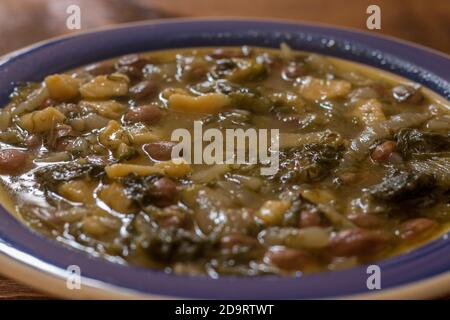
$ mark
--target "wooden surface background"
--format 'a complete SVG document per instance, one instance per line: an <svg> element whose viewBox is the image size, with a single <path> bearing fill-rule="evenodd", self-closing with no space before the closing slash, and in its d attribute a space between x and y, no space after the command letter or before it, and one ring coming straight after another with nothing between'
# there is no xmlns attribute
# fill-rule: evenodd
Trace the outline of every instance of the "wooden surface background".
<svg viewBox="0 0 450 320"><path fill-rule="evenodd" d="M381 34L394 36L421 44L450 54L450 0L249 0L19 0L0 0L0 55L47 38L72 32L66 28L66 8L73 3L81 7L81 24L82 30L123 22L175 17L230 16L281 18L338 25L366 30L366 7L371 4L378 4L381 9L381 30L376 32ZM44 299L49 297L11 280L0 277L0 299Z"/></svg>

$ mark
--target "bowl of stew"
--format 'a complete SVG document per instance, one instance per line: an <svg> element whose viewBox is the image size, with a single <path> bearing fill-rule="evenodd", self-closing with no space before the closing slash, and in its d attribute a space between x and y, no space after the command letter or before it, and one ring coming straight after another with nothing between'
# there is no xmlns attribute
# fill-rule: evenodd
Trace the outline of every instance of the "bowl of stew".
<svg viewBox="0 0 450 320"><path fill-rule="evenodd" d="M0 174L1 182L0 239L0 263L5 274L61 296L133 298L177 297L198 298L306 298L353 297L415 298L447 293L450 274L450 245L448 239L450 216L450 61L446 55L408 43L351 30L281 21L215 20L172 20L125 25L54 39L4 56L0 61ZM198 125L217 134L242 130L249 144L257 138L250 130L276 130L276 150L267 148L268 154L276 154L276 169L262 174L263 163L247 161L201 162L184 150L174 157L173 132L178 129L195 136ZM69 285L76 275L82 281L79 289ZM234 145L230 151L233 156L240 147Z"/></svg>

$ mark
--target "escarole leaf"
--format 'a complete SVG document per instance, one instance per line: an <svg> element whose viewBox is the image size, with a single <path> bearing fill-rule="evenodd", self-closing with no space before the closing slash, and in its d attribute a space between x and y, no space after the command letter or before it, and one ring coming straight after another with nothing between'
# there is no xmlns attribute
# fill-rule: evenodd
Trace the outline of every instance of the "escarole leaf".
<svg viewBox="0 0 450 320"><path fill-rule="evenodd" d="M450 188L450 154L448 154L444 157L431 157L428 159L417 159L411 160L409 164L412 169L416 172L434 176L434 177L438 186L446 189Z"/></svg>
<svg viewBox="0 0 450 320"><path fill-rule="evenodd" d="M426 132L422 132L416 129L408 129L401 129L395 136L397 142L396 149L401 153L404 158L409 158L415 154L424 154L436 152L449 151L450 149L450 136L436 133Z"/></svg>
<svg viewBox="0 0 450 320"><path fill-rule="evenodd" d="M344 154L343 161L343 165L350 165L365 158L368 154L370 147L376 140L385 138L391 135L400 129L419 126L429 118L430 115L418 113L404 113L402 114L396 115L385 121L380 122L366 128L359 136L352 140L349 150Z"/></svg>

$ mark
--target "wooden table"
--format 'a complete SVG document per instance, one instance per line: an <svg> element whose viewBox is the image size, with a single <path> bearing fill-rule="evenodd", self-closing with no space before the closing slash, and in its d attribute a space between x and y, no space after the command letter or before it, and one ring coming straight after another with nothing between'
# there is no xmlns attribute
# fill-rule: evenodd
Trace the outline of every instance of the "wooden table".
<svg viewBox="0 0 450 320"><path fill-rule="evenodd" d="M195 16L238 16L283 18L332 24L366 30L366 7L371 4L378 4L381 9L381 30L376 33L394 36L422 44L450 54L450 6L448 0L347 0L343 1L329 0L222 0L94 0L3 0L0 6L0 55L5 53L47 38L72 32L66 28L66 7L75 3L81 7L82 30L117 23L150 19ZM0 299L32 299L49 297L16 282L0 277Z"/></svg>

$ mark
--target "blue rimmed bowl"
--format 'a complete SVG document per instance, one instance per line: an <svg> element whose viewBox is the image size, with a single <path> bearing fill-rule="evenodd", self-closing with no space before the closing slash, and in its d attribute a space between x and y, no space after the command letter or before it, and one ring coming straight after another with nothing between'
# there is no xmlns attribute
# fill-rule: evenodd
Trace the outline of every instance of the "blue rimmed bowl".
<svg viewBox="0 0 450 320"><path fill-rule="evenodd" d="M415 250L378 263L381 271L381 290L369 290L367 284L367 266L361 266L343 271L321 273L293 278L279 276L239 277L225 276L215 280L206 276L188 276L168 274L161 271L116 264L65 247L32 231L7 212L4 208L0 208L0 272L40 289L65 297L84 298L209 298L288 299L344 297L393 298L426 298L450 292L450 242L448 233ZM272 21L240 19L208 19L204 20L168 20L124 25L55 39L20 50L0 58L0 106L6 103L15 83L26 81L39 81L47 74L59 72L85 64L133 52L199 46L253 45L277 48L283 40L295 49L315 52L362 63L388 71L419 83L450 100L450 59L446 55L405 42L346 29L281 21ZM81 273L81 290L69 289L74 277L66 271L72 265L79 266Z"/></svg>

